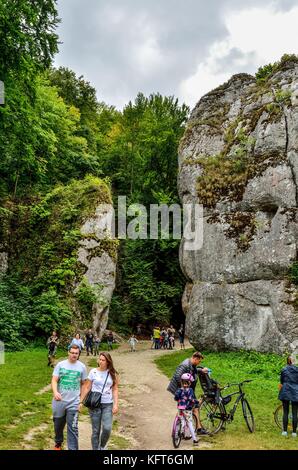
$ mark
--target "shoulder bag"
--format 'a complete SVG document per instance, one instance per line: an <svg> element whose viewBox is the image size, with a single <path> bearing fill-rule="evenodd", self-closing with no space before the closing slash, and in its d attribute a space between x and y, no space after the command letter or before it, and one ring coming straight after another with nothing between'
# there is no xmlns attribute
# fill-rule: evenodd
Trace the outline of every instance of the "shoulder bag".
<svg viewBox="0 0 298 470"><path fill-rule="evenodd" d="M97 392L91 391L92 387L92 385L90 390L82 402L84 406L91 409L98 408L100 407L102 394L104 390L107 381L108 375L109 377L109 372L108 372L102 389L101 392Z"/></svg>

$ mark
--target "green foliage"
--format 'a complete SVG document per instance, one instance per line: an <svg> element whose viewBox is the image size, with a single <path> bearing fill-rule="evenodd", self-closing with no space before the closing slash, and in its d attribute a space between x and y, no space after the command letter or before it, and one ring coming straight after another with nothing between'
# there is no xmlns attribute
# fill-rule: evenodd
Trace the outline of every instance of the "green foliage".
<svg viewBox="0 0 298 470"><path fill-rule="evenodd" d="M51 286L48 291L43 291L39 297L35 298L33 311L34 319L34 328L38 328L44 333L50 334L50 332L54 330L59 331L65 328L65 324L66 326L70 321L72 317L72 313L69 307L59 296L56 290Z"/></svg>
<svg viewBox="0 0 298 470"><path fill-rule="evenodd" d="M32 308L30 290L24 286L20 285L15 279L8 277L3 277L0 281L0 340L4 342L6 350L19 350L24 348L27 343L28 339L32 338Z"/></svg>
<svg viewBox="0 0 298 470"><path fill-rule="evenodd" d="M29 80L35 70L48 67L51 63L53 56L58 50L58 36L54 33L59 21L56 8L56 0L1 0L0 5L0 78L5 79L7 75L13 71L23 75L23 78Z"/></svg>
<svg viewBox="0 0 298 470"><path fill-rule="evenodd" d="M266 65L259 68L256 74L256 79L261 82L266 81L272 74L275 70L276 68L274 64L269 63L269 64Z"/></svg>
<svg viewBox="0 0 298 470"><path fill-rule="evenodd" d="M275 62L272 64L270 63L266 65L259 68L256 74L256 76L257 82L261 83L261 84L265 82L276 72L286 67L287 64L292 62L297 63L298 63L298 56L294 54L285 54L281 57L280 61Z"/></svg>

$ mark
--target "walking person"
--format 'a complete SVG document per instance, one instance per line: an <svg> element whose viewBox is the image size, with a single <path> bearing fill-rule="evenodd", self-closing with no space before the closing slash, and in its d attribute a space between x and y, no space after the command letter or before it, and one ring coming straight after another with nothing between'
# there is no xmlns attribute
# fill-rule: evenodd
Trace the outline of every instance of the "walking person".
<svg viewBox="0 0 298 470"><path fill-rule="evenodd" d="M89 356L89 353L93 354L93 348L94 336L91 329L90 328L86 334L86 339L85 343L87 356Z"/></svg>
<svg viewBox="0 0 298 470"><path fill-rule="evenodd" d="M53 394L52 408L53 412L53 418L55 434L55 450L61 450L64 439L63 432L67 423L67 444L68 450L78 450L78 415L81 391L82 386L87 378L87 371L85 365L78 360L80 351L78 345L72 345L68 352L68 359L59 362L54 369L51 383Z"/></svg>
<svg viewBox="0 0 298 470"><path fill-rule="evenodd" d="M181 324L179 329L178 332L179 337L180 349L185 349L184 341L185 333L184 326L185 325Z"/></svg>
<svg viewBox="0 0 298 470"><path fill-rule="evenodd" d="M294 366L293 359L289 356L287 359L287 365L282 369L280 377L280 390L278 398L282 401L283 409L283 428L282 435L287 437L288 433L288 422L290 402L292 409L292 437L297 437L297 425L298 403L298 367Z"/></svg>
<svg viewBox="0 0 298 470"><path fill-rule="evenodd" d="M195 390L199 374L208 374L208 368L203 368L199 365L204 358L200 352L195 352L191 358L185 360L177 366L176 370L167 388L168 391L174 395L180 386L181 382L181 376L186 373L192 374L193 380L191 383L191 388L193 389L195 398L196 400ZM196 416L198 421L198 425L197 434L202 435L207 435L208 433L202 426L200 420L198 410L198 404L195 404L194 409L194 413Z"/></svg>
<svg viewBox="0 0 298 470"><path fill-rule="evenodd" d="M114 349L113 348L114 337L112 331L110 331L107 337L107 342L109 351L110 350Z"/></svg>
<svg viewBox="0 0 298 470"><path fill-rule="evenodd" d="M134 334L131 334L133 335L129 338L128 342L130 346L131 350L131 352L135 352L136 350L136 345L138 342L138 341Z"/></svg>
<svg viewBox="0 0 298 470"><path fill-rule="evenodd" d="M79 350L79 352L80 354L83 348L84 350L84 344L79 333L78 332L72 340L70 344L70 348L74 345L78 346Z"/></svg>
<svg viewBox="0 0 298 470"><path fill-rule="evenodd" d="M99 354L100 344L101 342L98 336L96 334L94 337L94 345L93 354L94 356L98 356Z"/></svg>
<svg viewBox="0 0 298 470"><path fill-rule="evenodd" d="M48 366L54 367L54 359L56 354L58 343L59 345L59 339L57 335L56 331L53 331L51 336L49 337L47 341L48 351Z"/></svg>
<svg viewBox="0 0 298 470"><path fill-rule="evenodd" d="M101 402L97 408L88 409L91 420L92 428L92 434L91 441L93 450L105 450L112 430L113 415L118 412L118 388L119 382L118 375L114 367L111 355L107 352L101 352L98 359L98 367L91 370L85 385L82 390L80 402L80 408L81 410L82 402L89 391L102 393Z"/></svg>

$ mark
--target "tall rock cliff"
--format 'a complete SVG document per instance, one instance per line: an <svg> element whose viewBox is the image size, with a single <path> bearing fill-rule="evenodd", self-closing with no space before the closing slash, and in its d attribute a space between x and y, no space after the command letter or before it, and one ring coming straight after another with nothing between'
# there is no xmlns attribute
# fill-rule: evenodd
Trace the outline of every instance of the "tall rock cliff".
<svg viewBox="0 0 298 470"><path fill-rule="evenodd" d="M183 306L186 317L186 328L191 342L195 347L216 350L232 350L241 349L282 352L294 348L298 342L298 304L296 287L289 275L297 260L298 222L297 218L298 176L298 60L293 57L285 57L267 73L265 69L258 79L246 74L235 75L225 84L204 96L193 110L184 136L180 144L178 187L182 203L192 202L204 204L204 240L202 249L198 251L187 251L182 240L180 251L181 267L188 280L183 297Z"/></svg>
<svg viewBox="0 0 298 470"><path fill-rule="evenodd" d="M24 287L30 297L29 321L31 330L37 335L48 333L55 328L64 336L73 335L74 331L92 328L101 337L107 325L109 307L115 284L118 241L112 238L109 227L113 211L110 189L106 182L94 176L88 176L81 180L74 180L67 185L59 185L42 197L32 196L20 202L7 201L0 218L0 273L2 280L11 279ZM24 324L24 334L29 327Z"/></svg>

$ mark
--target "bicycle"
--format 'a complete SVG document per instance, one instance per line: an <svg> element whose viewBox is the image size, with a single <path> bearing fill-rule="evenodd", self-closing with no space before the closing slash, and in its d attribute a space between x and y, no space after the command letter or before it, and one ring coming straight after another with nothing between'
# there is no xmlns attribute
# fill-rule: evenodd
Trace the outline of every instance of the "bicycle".
<svg viewBox="0 0 298 470"><path fill-rule="evenodd" d="M184 413L184 410L178 410L173 423L172 432L172 439L174 447L174 448L178 448L180 444L182 439L188 440L191 439L191 436L189 428L187 419ZM195 432L198 426L198 421L196 416L192 412L192 420L193 428Z"/></svg>
<svg viewBox="0 0 298 470"><path fill-rule="evenodd" d="M229 423L233 421L234 415L239 404L241 401L242 410L244 419L248 428L252 434L255 430L255 424L253 414L250 405L245 397L245 393L242 388L244 383L248 383L252 380L246 380L239 383L231 383L221 388L217 388L219 393L213 393L212 397L205 393L199 405L200 420L203 428L207 430L210 435L216 434L223 426L227 422ZM235 392L231 393L226 396L221 396L221 392L233 386L238 386L239 390ZM233 408L229 411L226 410L226 405L230 402L233 395L237 395Z"/></svg>

